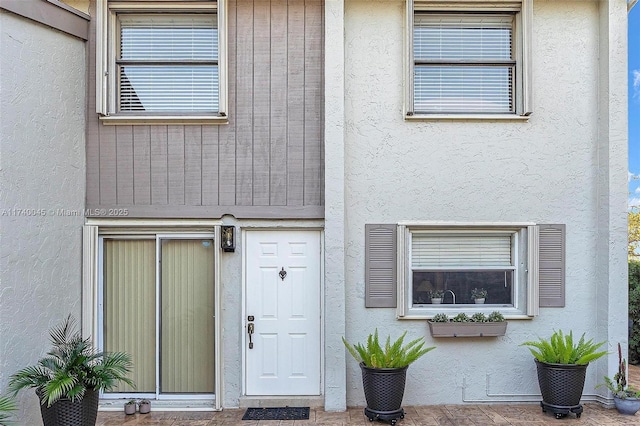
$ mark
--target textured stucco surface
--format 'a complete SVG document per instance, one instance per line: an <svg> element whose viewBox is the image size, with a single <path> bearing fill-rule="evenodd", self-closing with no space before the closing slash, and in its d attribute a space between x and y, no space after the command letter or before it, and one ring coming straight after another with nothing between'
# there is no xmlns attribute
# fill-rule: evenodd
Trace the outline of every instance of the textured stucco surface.
<svg viewBox="0 0 640 426"><path fill-rule="evenodd" d="M85 156L85 47L83 41L0 10L0 72L2 76L0 91L0 210L0 393L4 393L10 374L37 361L49 348L48 329L61 321L70 313L80 320L81 242L82 210L84 206ZM41 423L37 400L32 390L19 393L20 409L19 424L34 425ZM80 216L67 216L56 209L79 212Z"/></svg>
<svg viewBox="0 0 640 426"><path fill-rule="evenodd" d="M611 42L600 37L600 20L609 18L598 9L624 10L624 2L534 1L533 52L533 114L528 122L460 121L406 122L402 120L403 72L403 1L357 1L345 2L345 92L346 280L346 333L349 341L363 341L376 324L382 334L398 335L406 329L411 337L421 336L438 348L410 367L404 403L417 405L476 401L539 401L535 367L526 348L518 346L521 342L548 335L556 328L595 335L597 329L599 340L609 340L611 347L627 338L624 310L614 313L612 308L624 302L617 294L626 292L624 245L626 178L620 175L626 171L626 137L616 114L624 115L624 81L606 77L612 96L603 93L600 78L608 70L599 63L599 53L614 48L607 66L617 73L624 73L623 53L625 32L620 26L610 31ZM567 224L566 308L541 308L541 315L532 320L510 321L506 336L494 339L432 339L425 321L396 320L394 309L365 309L364 304L364 227L366 223L394 223L405 220L493 221ZM347 359L347 406L364 404L360 372L355 361ZM589 369L584 397L595 398L594 386L601 380L597 367ZM601 129L605 122L616 122L615 135ZM609 170L621 166L619 173Z"/></svg>

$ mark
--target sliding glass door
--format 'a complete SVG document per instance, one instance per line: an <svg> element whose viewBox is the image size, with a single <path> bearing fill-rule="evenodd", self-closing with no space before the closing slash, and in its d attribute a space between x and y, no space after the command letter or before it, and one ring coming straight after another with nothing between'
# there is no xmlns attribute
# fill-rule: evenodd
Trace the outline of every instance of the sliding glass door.
<svg viewBox="0 0 640 426"><path fill-rule="evenodd" d="M116 396L135 393L158 397L173 395L198 395L215 393L215 251L212 237L152 236L102 238L102 287L100 304L102 309L102 346L105 351L125 351L132 355L134 366L130 376L137 387L121 386L110 391Z"/></svg>

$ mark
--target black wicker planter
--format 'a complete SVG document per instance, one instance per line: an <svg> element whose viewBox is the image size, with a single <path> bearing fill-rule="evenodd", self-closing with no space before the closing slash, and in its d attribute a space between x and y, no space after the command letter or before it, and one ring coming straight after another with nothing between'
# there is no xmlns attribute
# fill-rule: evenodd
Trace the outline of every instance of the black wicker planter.
<svg viewBox="0 0 640 426"><path fill-rule="evenodd" d="M370 421L376 420L389 421L393 426L399 418L404 418L404 411L401 407L405 388L407 366L399 368L370 368L361 363L360 364L362 372L363 385L367 406L364 410L365 414Z"/></svg>
<svg viewBox="0 0 640 426"><path fill-rule="evenodd" d="M78 400L72 401L66 398L62 398L55 403L50 407L43 403L37 391L36 392L41 402L40 408L44 426L95 426L97 416L99 395L97 391L88 391L85 394L82 400Z"/></svg>
<svg viewBox="0 0 640 426"><path fill-rule="evenodd" d="M550 411L555 414L556 418L560 418L566 415L570 412L575 413L579 418L583 410L580 401L584 386L586 371L588 364L583 365L567 364L554 364L546 363L535 360L536 364L539 384L543 400L541 404L543 412Z"/></svg>

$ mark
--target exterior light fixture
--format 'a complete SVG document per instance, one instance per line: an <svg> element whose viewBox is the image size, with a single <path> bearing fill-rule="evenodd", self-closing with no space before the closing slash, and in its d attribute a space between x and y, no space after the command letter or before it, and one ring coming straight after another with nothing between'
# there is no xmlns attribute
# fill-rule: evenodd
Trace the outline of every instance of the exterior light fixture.
<svg viewBox="0 0 640 426"><path fill-rule="evenodd" d="M221 247L224 252L235 252L235 226L221 226Z"/></svg>

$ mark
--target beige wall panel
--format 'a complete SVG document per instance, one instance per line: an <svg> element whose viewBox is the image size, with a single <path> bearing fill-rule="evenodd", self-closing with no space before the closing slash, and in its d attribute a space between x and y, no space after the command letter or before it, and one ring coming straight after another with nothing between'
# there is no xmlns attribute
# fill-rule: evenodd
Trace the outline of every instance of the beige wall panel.
<svg viewBox="0 0 640 426"><path fill-rule="evenodd" d="M269 204L282 206L287 204L287 90L272 90L269 108L270 132L270 159L269 182L270 189ZM271 5L271 23L270 27L271 49L270 86L274 88L287 87L287 0L272 0Z"/></svg>
<svg viewBox="0 0 640 426"><path fill-rule="evenodd" d="M151 134L149 126L133 126L133 185L134 189L133 196L133 203L140 205L149 205L151 202Z"/></svg>
<svg viewBox="0 0 640 426"><path fill-rule="evenodd" d="M134 177L133 164L134 160L133 151L133 130L132 126L118 126L116 129L116 196L118 205L129 205L133 204L133 195Z"/></svg>
<svg viewBox="0 0 640 426"><path fill-rule="evenodd" d="M289 7L287 37L287 127L288 131L287 140L287 204L303 205L304 196L304 101L304 87L305 83L304 58L300 53L304 51L304 9L301 4L297 3Z"/></svg>

